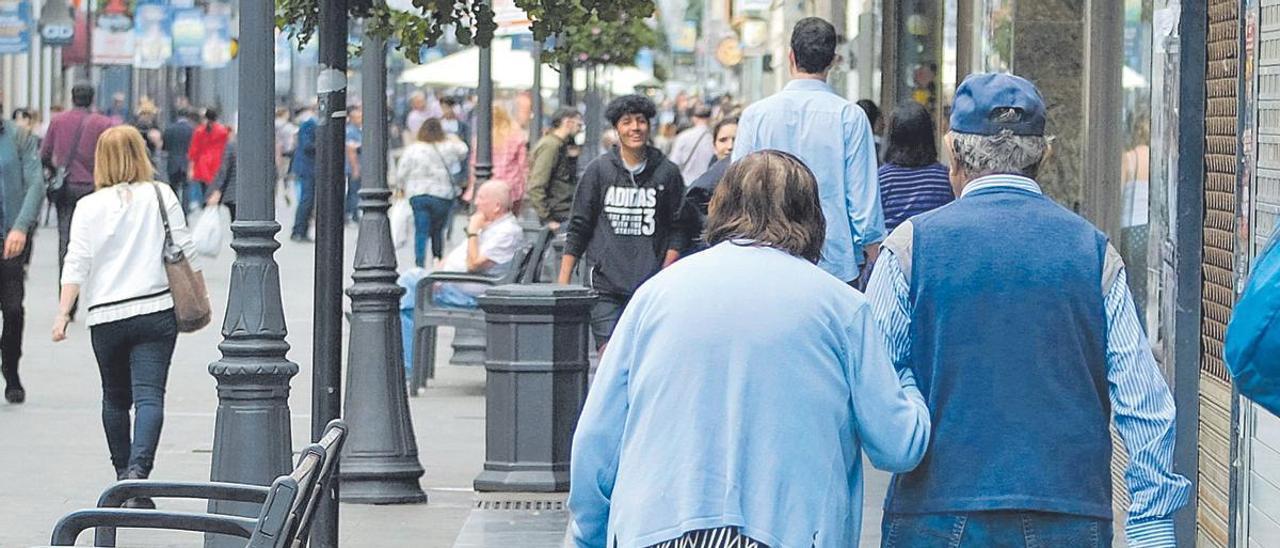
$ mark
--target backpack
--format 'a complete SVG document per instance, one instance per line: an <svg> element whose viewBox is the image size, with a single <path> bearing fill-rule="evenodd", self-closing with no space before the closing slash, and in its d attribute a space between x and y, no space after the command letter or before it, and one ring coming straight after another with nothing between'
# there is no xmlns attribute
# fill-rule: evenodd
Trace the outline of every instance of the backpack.
<svg viewBox="0 0 1280 548"><path fill-rule="evenodd" d="M1257 258L1243 295L1237 303L1227 330L1224 353L1228 368L1239 391L1275 415L1280 413L1280 230L1277 230L1264 250Z"/></svg>

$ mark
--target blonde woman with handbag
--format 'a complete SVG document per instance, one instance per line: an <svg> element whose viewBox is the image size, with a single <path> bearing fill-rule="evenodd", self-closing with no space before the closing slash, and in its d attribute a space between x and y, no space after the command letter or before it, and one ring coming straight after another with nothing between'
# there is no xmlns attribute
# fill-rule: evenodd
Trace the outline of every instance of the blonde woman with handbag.
<svg viewBox="0 0 1280 548"><path fill-rule="evenodd" d="M71 223L71 237L63 271L60 308L51 333L55 342L66 339L72 303L82 296L92 344L103 383L103 423L112 462L120 479L146 479L151 473L162 424L165 387L178 331L192 331L208 323L208 300L199 266L186 261L197 256L178 200L168 185L153 183L153 170L142 135L132 126L119 126L105 131L97 142L94 177L95 191L80 201ZM131 499L125 506L140 508L154 508L150 499ZM130 407L134 409L134 421L130 425Z"/></svg>

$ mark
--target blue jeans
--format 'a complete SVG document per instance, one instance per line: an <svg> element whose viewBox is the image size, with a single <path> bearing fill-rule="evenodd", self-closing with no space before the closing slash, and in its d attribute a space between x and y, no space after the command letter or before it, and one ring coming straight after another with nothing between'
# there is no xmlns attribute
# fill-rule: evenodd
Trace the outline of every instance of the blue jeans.
<svg viewBox="0 0 1280 548"><path fill-rule="evenodd" d="M409 201L414 215L415 231L415 264L420 267L424 267L426 245L427 239L431 240L432 254L437 260L443 257L444 229L449 219L454 201L429 195L412 196Z"/></svg>
<svg viewBox="0 0 1280 548"><path fill-rule="evenodd" d="M882 547L932 548L991 547L1062 548L1109 548L1112 544L1112 523L1110 519L1065 514L1023 511L988 511L953 514L885 514L882 525Z"/></svg>
<svg viewBox="0 0 1280 548"><path fill-rule="evenodd" d="M353 222L358 220L359 214L358 206L359 202L359 197L358 192L361 187L361 179L348 177L347 182L347 189L345 199L345 217Z"/></svg>
<svg viewBox="0 0 1280 548"><path fill-rule="evenodd" d="M479 307L478 302L475 296L460 289L456 283L438 283L434 289L433 299L433 303L438 306L458 308L475 309Z"/></svg>
<svg viewBox="0 0 1280 548"><path fill-rule="evenodd" d="M311 219L314 211L314 203L315 193L314 178L310 177L296 176L295 183L298 194L297 208L295 214L294 224L291 235L296 238L304 238L309 236Z"/></svg>
<svg viewBox="0 0 1280 548"><path fill-rule="evenodd" d="M177 336L176 321L173 310L169 309L90 327L91 342L99 367L103 390L102 419L112 463L118 472L133 468L148 476L152 468L163 422L165 386ZM130 407L135 411L131 436Z"/></svg>
<svg viewBox="0 0 1280 548"><path fill-rule="evenodd" d="M191 181L187 186L187 209L190 210L203 208L205 204L207 187L205 183L198 181Z"/></svg>

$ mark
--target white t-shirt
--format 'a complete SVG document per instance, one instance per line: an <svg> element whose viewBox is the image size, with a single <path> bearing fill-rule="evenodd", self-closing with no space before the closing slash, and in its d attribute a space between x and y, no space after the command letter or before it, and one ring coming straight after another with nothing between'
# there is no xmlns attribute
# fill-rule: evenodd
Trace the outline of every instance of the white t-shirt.
<svg viewBox="0 0 1280 548"><path fill-rule="evenodd" d="M513 214L508 213L479 232L479 255L494 262L494 266L477 273L492 276L505 274L511 267L511 263L517 251L523 243L523 230ZM463 242L448 253L445 257L440 270L452 272L467 272L467 242ZM458 284L458 289L474 296L481 295L487 286L475 284Z"/></svg>

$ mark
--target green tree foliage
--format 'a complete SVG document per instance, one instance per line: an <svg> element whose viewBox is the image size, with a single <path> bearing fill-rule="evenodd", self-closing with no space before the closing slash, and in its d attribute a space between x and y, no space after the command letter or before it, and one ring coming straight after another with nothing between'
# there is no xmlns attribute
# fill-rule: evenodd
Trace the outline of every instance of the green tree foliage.
<svg viewBox="0 0 1280 548"><path fill-rule="evenodd" d="M630 64L639 49L658 44L658 34L645 21L655 13L654 0L515 0L515 4L529 15L535 40L543 41L552 36L557 36L556 46L544 52L546 62L571 62L587 64ZM376 0L348 0L350 16L366 20L366 32L388 39L410 60L418 61L420 48L434 46L450 28L460 44L488 46L497 27L490 4L483 0L412 0L416 13L392 10ZM276 25L288 31L301 45L309 42L315 34L319 15L319 0L276 0Z"/></svg>

